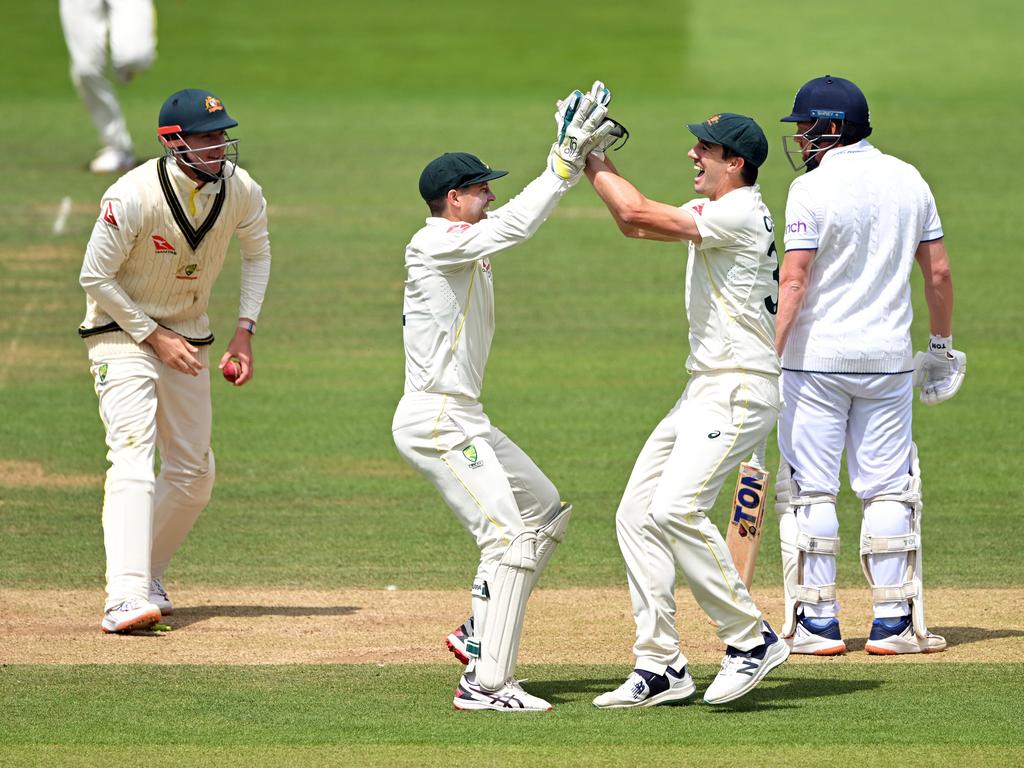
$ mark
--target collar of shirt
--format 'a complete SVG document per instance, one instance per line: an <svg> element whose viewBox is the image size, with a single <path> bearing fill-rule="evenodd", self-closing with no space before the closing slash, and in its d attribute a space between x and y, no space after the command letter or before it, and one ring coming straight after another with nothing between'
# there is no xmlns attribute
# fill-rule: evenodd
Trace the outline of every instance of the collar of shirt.
<svg viewBox="0 0 1024 768"><path fill-rule="evenodd" d="M220 191L223 181L208 182L197 188L197 183L187 175L175 161L168 161L166 166L168 171L168 175L174 185L179 200L185 209L194 219L202 213L213 199Z"/></svg>
<svg viewBox="0 0 1024 768"><path fill-rule="evenodd" d="M852 145L837 147L828 151L822 159L820 165L830 161L834 157L876 150L866 139L862 140Z"/></svg>

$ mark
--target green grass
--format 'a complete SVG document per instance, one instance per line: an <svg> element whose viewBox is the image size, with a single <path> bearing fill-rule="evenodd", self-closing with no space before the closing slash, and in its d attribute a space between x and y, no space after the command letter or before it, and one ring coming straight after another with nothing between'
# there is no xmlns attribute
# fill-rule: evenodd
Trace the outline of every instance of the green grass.
<svg viewBox="0 0 1024 768"><path fill-rule="evenodd" d="M889 743L898 729L901 746L1020 747L1018 724L1024 710L1016 691L1021 664L830 664L827 677L817 665L790 665L776 671L756 690L733 705L708 706L697 697L689 705L641 710L597 711L590 702L593 696L621 683L621 666L533 666L525 668L531 691L552 701L554 713L509 717L494 713L455 713L450 700L459 672L455 665L368 665L221 667L134 667L127 671L105 666L9 667L0 670L0 698L8 715L0 726L0 742L18 746L42 743L77 745L224 746L410 745L442 747L452 745L567 747L576 748L669 746L708 747L718 744L785 747L794 750ZM692 670L701 692L718 669L699 665Z"/></svg>
<svg viewBox="0 0 1024 768"><path fill-rule="evenodd" d="M1024 585L1023 556L1012 544L1019 504L1012 490L1023 420L1017 343L1024 320L1016 226L1024 199L1012 136L1024 117L1024 67L1017 40L1024 10L1000 0L936 6L924 0L807 7L775 1L695 2L482 3L226 1L213 4L160 2L159 59L153 69L119 92L140 153L155 155L154 118L165 95L182 87L211 87L239 121L243 163L263 185L270 203L275 267L256 343L257 380L240 392L214 382L218 481L214 499L171 568L170 580L195 586L467 588L475 549L433 489L403 464L390 440L390 420L402 388L401 308L402 250L427 212L415 193L419 169L440 151L469 150L511 173L494 187L503 202L540 171L551 136L552 101L599 76L614 89L613 114L634 132L616 163L650 197L680 204L692 194L686 123L723 109L750 113L766 128L772 152L760 178L765 199L779 220L792 174L780 151L781 117L804 80L829 72L856 80L869 96L877 146L917 164L935 191L955 272L957 346L970 355L970 377L955 401L914 412L924 471L927 584L971 588ZM517 719L457 715L448 709L455 671L447 667L0 667L0 764L107 765L119 748L168 764L452 765L479 754L478 765L688 765L898 763L987 766L1021 764L1019 665L838 665L786 666L733 713L700 706L629 713L595 713L587 701L625 671L607 667L537 667L533 689L557 703L555 716ZM77 326L85 303L76 278L98 201L108 182L81 171L96 148L94 132L70 85L55 4L33 1L5 13L4 155L0 218L0 461L37 463L50 475L89 477L84 483L0 488L0 587L101 588L103 436ZM624 572L614 537L613 514L632 462L648 433L679 395L684 378L683 248L625 241L586 186L571 193L532 241L495 260L498 326L483 397L490 417L525 448L577 507L572 529L545 579L545 586L623 586ZM864 584L855 556L860 508L846 491L841 497L840 586ZM237 308L237 262L230 260L210 306L219 346L228 338ZM758 586L779 586L779 556L770 524L758 568ZM51 232L63 196L76 203L63 236ZM928 336L919 282L915 276L916 344Z"/></svg>

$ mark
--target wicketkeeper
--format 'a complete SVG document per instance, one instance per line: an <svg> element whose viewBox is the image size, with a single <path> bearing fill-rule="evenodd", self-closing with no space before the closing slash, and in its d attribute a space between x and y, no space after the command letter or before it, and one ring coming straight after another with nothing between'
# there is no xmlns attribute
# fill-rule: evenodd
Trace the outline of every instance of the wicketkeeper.
<svg viewBox="0 0 1024 768"><path fill-rule="evenodd" d="M407 246L403 328L406 363L405 392L394 415L393 436L399 452L433 484L474 539L482 553L472 587L472 617L447 640L454 653L469 663L453 697L456 709L512 711L552 709L549 703L524 691L514 675L527 598L567 529L572 509L527 454L489 420L479 400L494 327L493 256L529 238L547 218L564 194L578 182L588 153L606 140L615 126L605 120L605 105L576 93L574 110L561 127L542 173L509 203L490 213L490 182L505 175L466 153L447 153L430 162L420 175L419 190L431 213Z"/></svg>

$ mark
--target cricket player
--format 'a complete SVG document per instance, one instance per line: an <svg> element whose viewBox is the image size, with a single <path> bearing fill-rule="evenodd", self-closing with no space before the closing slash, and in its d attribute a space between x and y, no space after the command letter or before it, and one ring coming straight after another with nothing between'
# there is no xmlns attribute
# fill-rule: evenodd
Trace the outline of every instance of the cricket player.
<svg viewBox="0 0 1024 768"><path fill-rule="evenodd" d="M779 410L779 363L773 346L777 263L772 220L755 181L769 151L763 131L750 117L723 112L688 127L698 140L688 154L695 166L694 190L702 196L678 207L647 199L605 159L592 154L585 172L626 237L688 243L685 299L689 330L688 382L680 399L651 434L636 461L616 515L617 538L625 561L636 628L635 669L621 686L594 699L594 706L611 708L644 707L684 700L696 692L675 626L675 578L678 565L699 604L712 619L727 650L719 672L703 697L711 705L731 701L747 693L789 656L789 650L767 624L742 581L720 532L707 517L724 482L765 439L775 425Z"/></svg>
<svg viewBox="0 0 1024 768"><path fill-rule="evenodd" d="M242 369L234 384L243 387L253 376L252 340L268 281L271 256L265 202L261 188L237 163L237 139L229 139L227 129L237 126L220 100L209 91L189 88L170 95L159 112L158 136L167 154L126 173L106 191L85 255L79 281L87 294L86 315L79 332L86 343L108 447L103 522L107 567L107 600L101 628L106 632L128 632L148 628L173 609L162 583L168 564L211 497L215 465L211 449L210 348L214 341L207 314L211 291L224 263L231 237L237 232L242 256L239 323L219 362L221 369L234 357ZM154 478L155 451L160 450L160 474Z"/></svg>
<svg viewBox="0 0 1024 768"><path fill-rule="evenodd" d="M156 13L152 0L60 0L60 18L70 58L71 79L99 134L103 147L89 165L89 171L98 174L124 173L136 164L133 143L114 88L107 75L108 50L113 73L120 83L127 83L137 74L149 68L156 58Z"/></svg>
<svg viewBox="0 0 1024 768"><path fill-rule="evenodd" d="M922 480L911 428L915 369L923 403L934 404L954 396L966 372L966 356L952 348L953 289L941 224L930 189L913 166L880 152L866 140L872 131L866 97L852 81L827 75L810 81L797 91L792 112L781 121L796 123L797 134L783 138L791 165L808 171L790 185L775 344L782 358L784 407L778 429L781 461L776 490L784 573L786 617L782 633L796 654L835 655L847 650L839 628L835 581L839 541L836 509L841 457L845 448L851 487L864 506L859 550L863 570L872 590L874 619L865 649L875 655L942 651L946 640L929 632L925 623L921 559ZM928 351L913 358L910 331L912 312L909 279L915 260L922 271L932 334Z"/></svg>
<svg viewBox="0 0 1024 768"><path fill-rule="evenodd" d="M400 454L431 481L478 544L481 556L471 591L472 618L448 640L468 665L456 689L453 704L459 710L550 711L550 703L523 690L514 673L527 598L567 528L572 508L561 502L557 489L521 448L490 422L480 402L484 373L495 325L492 257L531 237L581 175L587 154L611 132L604 104L576 92L578 108L564 121L544 171L510 202L490 213L487 208L495 199L489 184L508 172L495 170L468 153L447 153L431 161L420 174L419 191L431 214L406 247L403 328L406 364L405 391L394 416L393 435Z"/></svg>

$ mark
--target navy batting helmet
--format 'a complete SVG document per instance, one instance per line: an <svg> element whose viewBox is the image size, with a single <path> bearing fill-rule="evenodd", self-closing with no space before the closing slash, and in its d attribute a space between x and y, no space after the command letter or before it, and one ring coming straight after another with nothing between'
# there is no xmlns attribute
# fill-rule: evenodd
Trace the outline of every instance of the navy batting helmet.
<svg viewBox="0 0 1024 768"><path fill-rule="evenodd" d="M864 94L857 85L846 79L826 75L812 80L803 85L796 95L792 112L789 116L781 118L781 122L811 122L822 118L850 123L865 127L870 127L870 120L868 104Z"/></svg>

